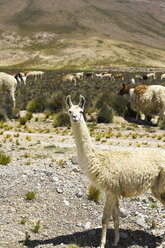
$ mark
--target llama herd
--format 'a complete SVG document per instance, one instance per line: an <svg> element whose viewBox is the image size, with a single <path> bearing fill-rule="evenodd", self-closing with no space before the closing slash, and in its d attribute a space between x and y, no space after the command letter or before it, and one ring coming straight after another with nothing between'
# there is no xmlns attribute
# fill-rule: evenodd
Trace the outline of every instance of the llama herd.
<svg viewBox="0 0 165 248"><path fill-rule="evenodd" d="M91 184L105 193L106 198L102 220L102 233L101 237L100 248L104 248L106 244L106 235L109 222L112 216L114 225L114 240L113 245L117 247L120 238L119 227L119 218L120 214L119 205L119 199L124 198L135 197L145 192L150 189L154 197L162 203L165 209L165 150L158 148L151 149L147 148L125 149L112 149L100 152L94 149L88 128L84 119L85 98L81 96L78 104L76 105L72 103L71 97L69 94L66 99L72 129L75 140L77 150L79 165L85 176L90 180ZM137 110L136 121L138 120L140 111L144 112L146 119L149 112L158 110L159 114L158 123L161 119L165 120L165 87L160 85L149 85L141 84L135 87L130 86L130 84L123 83L123 85L118 94L122 96L128 94L132 107ZM38 79L42 79L44 72L40 71L26 71L11 75L0 71L0 92L6 92L11 99L13 108L15 108L15 98L14 94L18 83L23 82L25 85L28 78ZM120 73L112 75L110 72L104 72L97 74L90 72L86 73L82 72L72 74L68 74L61 78L60 84L69 82L73 83L76 88L77 86L77 80L83 80L84 77L88 77L102 79L106 79L115 81L114 83L118 82L118 80L124 81L124 74ZM135 75L135 80L142 80L151 79L156 80L155 73L149 73L149 74L138 77L140 75ZM161 246L161 248L165 247L165 234L164 234ZM165 74L161 74L161 80L165 79ZM132 85L136 82L131 80Z"/></svg>
<svg viewBox="0 0 165 248"><path fill-rule="evenodd" d="M32 78L36 80L37 78L42 79L44 72L40 71L25 71L23 72L9 74L4 72L0 72L0 93L7 93L11 102L12 108L15 108L15 93L17 86L17 84L23 82L25 85L28 78Z"/></svg>
<svg viewBox="0 0 165 248"><path fill-rule="evenodd" d="M115 238L114 239L113 245L117 246L119 239L119 218L120 214L119 205L119 199L137 196L145 192L150 188L155 198L160 201L165 208L165 150L161 150L157 148L153 149L140 148L134 149L112 149L108 151L100 152L96 151L93 147L89 132L83 115L84 110L85 100L83 96L80 96L80 100L78 105L73 105L70 94L66 99L73 133L75 140L80 168L90 181L93 186L101 190L105 193L106 197L102 220L102 232L100 248L104 248L106 244L106 235L109 222L111 217L113 218ZM165 247L165 233L162 241L161 248ZM152 88L151 92L153 92Z"/></svg>
<svg viewBox="0 0 165 248"><path fill-rule="evenodd" d="M158 112L159 116L158 123L161 119L165 120L165 87L158 85L145 85L144 82L136 87L132 87L135 85L135 81L138 82L141 80L147 80L156 82L157 77L155 72L140 75L137 74L129 80L129 85L126 85L123 83L123 88L119 91L118 95L128 94L130 99L131 106L137 111L136 121L138 121L140 110L145 116L145 121L147 121L147 117L150 112ZM25 85L28 80L33 79L35 80L38 79L42 80L44 73L43 71L28 70L14 74L8 74L0 71L0 93L6 92L11 100L12 107L15 108L15 91L18 83L23 82ZM91 72L84 72L70 73L61 77L60 84L71 82L77 88L77 81L82 81L89 77L94 80L110 80L116 84L123 82L125 77L124 73L110 73L110 71L104 71L99 73ZM159 76L161 81L165 79L165 75L164 73Z"/></svg>
<svg viewBox="0 0 165 248"><path fill-rule="evenodd" d="M148 85L142 84L134 88L129 85L126 85L123 83L123 88L119 91L118 95L122 95L127 94L129 95L131 105L137 112L136 117L136 121L138 121L139 115L141 110L145 116L145 121L147 121L147 116L152 112L157 112L159 113L159 117L157 123L161 120L165 120L165 87L164 87L160 85ZM108 72L94 73L89 73L88 77L89 76L93 78L95 75L95 79L106 79L115 81L116 80L120 80L120 83L124 81L124 75L123 73L119 73L112 75L109 70ZM74 84L74 86L77 86L77 80L83 80L86 76L87 75L83 72L78 72L80 73L68 74L61 78L60 84L61 83L70 82ZM141 75L135 75L135 78L131 78L130 80L130 84L134 85L135 84L135 80L140 82L140 80L146 80L148 79L151 83L151 80L156 80L156 73L154 72L150 72L152 73L148 73ZM165 74L163 73L160 77L161 80L165 79Z"/></svg>

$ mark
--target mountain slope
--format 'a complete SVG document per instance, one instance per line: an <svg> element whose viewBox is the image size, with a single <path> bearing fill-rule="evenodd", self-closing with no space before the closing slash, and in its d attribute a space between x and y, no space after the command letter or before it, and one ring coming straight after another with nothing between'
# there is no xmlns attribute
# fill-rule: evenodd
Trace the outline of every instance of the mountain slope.
<svg viewBox="0 0 165 248"><path fill-rule="evenodd" d="M2 50L0 53L0 66L18 64L21 66L29 66L44 67L44 61L49 61L46 65L51 64L49 60L54 64L60 62L60 68L62 67L67 67L67 60L73 67L77 67L91 66L97 60L104 64L111 64L118 65L115 61L120 60L120 65L127 66L131 65L164 67L165 21L165 2L162 0L76 0L18 0L14 1L10 0L0 0L0 43ZM111 52L116 53L116 58L111 60L109 56L112 56ZM73 56L76 47L76 53L83 56ZM57 65L52 65L52 68L59 68ZM89 49L90 57L86 50ZM58 54L58 60L54 54ZM105 49L107 51L104 56Z"/></svg>

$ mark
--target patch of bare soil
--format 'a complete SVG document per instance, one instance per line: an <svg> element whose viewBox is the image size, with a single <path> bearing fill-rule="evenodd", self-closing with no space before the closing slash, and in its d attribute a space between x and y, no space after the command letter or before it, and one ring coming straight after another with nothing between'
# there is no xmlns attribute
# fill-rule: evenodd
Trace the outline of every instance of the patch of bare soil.
<svg viewBox="0 0 165 248"><path fill-rule="evenodd" d="M5 248L16 248L25 247L25 244L32 248L36 247L40 248L57 247L74 247L70 244L75 244L80 247L99 247L101 232L101 221L105 197L103 193L100 203L96 203L90 200L88 194L88 189L89 183L79 169L78 162L76 155L76 149L72 133L70 129L64 127L58 128L54 128L51 119L44 120L43 115L36 114L26 126L20 126L17 121L8 121L1 129L0 142L1 140L1 149L6 154L11 156L12 160L8 165L0 165L0 247ZM165 212L162 205L154 200L150 192L148 192L136 198L121 200L120 206L121 210L120 227L121 238L118 247L123 248L131 248L148 247L153 248L159 245L165 226L164 220ZM126 121L120 117L116 117L113 124L100 124L88 123L94 148L98 150L127 148L132 150L136 147L156 147L159 149L165 149L165 132L158 127L139 125ZM110 221L107 239L107 247L111 244L114 235L112 221ZM35 196L33 200L29 200L25 197L27 192L35 192ZM107 135L111 133L111 137Z"/></svg>

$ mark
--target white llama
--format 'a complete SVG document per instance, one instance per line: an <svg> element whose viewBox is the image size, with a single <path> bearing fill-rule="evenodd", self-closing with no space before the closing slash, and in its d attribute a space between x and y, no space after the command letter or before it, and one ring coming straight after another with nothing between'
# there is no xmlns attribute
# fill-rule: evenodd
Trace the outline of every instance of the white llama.
<svg viewBox="0 0 165 248"><path fill-rule="evenodd" d="M20 73L12 75L2 72L0 72L0 93L7 93L8 95L11 100L12 107L15 108L15 93L17 85L17 83L23 81L22 76Z"/></svg>
<svg viewBox="0 0 165 248"><path fill-rule="evenodd" d="M95 187L104 191L106 195L106 199L102 221L102 227L101 248L105 247L106 241L106 235L108 224L112 214L114 224L115 234L114 245L117 245L119 238L119 197L132 197L143 193L150 188L154 196L161 201L165 208L165 150L159 148L155 149L141 148L122 150L115 149L99 153L93 148L88 129L85 122L83 115L85 100L83 96L80 96L80 101L78 105L73 105L70 95L67 98L67 102L69 109L70 120L77 148L79 164L83 172L90 180ZM165 242L165 234L163 240L163 245Z"/></svg>

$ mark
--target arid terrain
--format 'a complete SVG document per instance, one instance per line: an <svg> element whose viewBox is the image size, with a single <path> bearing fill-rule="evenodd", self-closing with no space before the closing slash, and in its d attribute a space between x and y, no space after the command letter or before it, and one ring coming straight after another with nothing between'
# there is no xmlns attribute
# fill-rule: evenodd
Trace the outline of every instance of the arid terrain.
<svg viewBox="0 0 165 248"><path fill-rule="evenodd" d="M164 0L51 0L0 0L0 71L6 72L10 74L30 69L43 70L45 76L37 79L31 78L27 80L26 85L19 83L15 92L16 108L13 114L11 107L11 100L7 94L0 93L0 117L6 120L0 123L0 151L12 160L5 165L0 164L0 248L19 248L23 247L38 248L63 247L76 248L80 247L93 248L99 246L101 234L101 222L105 196L101 192L101 199L97 202L91 200L88 189L90 184L81 172L79 167L75 144L70 126L54 126L54 117L61 113L66 114L65 98L69 93L74 101L78 100L81 93L86 99L86 111L87 123L94 148L100 151L110 149L133 149L150 148L165 149L165 132L162 126L148 125L143 122L135 123L134 112L129 109L127 97L120 97L117 93L121 87L123 82L130 83L132 78L136 78L133 87L142 84L152 84L165 86L165 80L161 80L161 75L165 70L165 4ZM131 199L120 199L120 237L119 248L155 248L159 246L165 229L165 211L162 205L154 199L150 191ZM124 80L111 80L87 77L78 81L76 86L71 83L61 83L62 77L69 73L74 73L82 70L86 72L94 71L95 74L105 70L113 74L124 72ZM109 105L114 117L113 123L97 123L95 118L104 104ZM114 234L112 221L110 221L106 247L112 247ZM19 116L24 117L31 103L32 118L25 124L20 123ZM144 73L156 72L156 79L143 81L139 79Z"/></svg>
<svg viewBox="0 0 165 248"><path fill-rule="evenodd" d="M101 65L106 66L119 66L123 68L133 67L147 67L164 68L165 60L165 52L164 48L165 38L165 4L163 0L94 0L75 0L66 0L60 1L48 0L17 0L13 2L12 0L0 0L0 48L0 67L21 68L63 69L89 69L93 66Z"/></svg>
<svg viewBox="0 0 165 248"><path fill-rule="evenodd" d="M18 122L14 120L6 122L1 128L0 141L2 150L11 157L11 162L6 165L0 165L0 247L5 248L18 248L27 246L32 248L36 247L40 248L57 247L98 247L100 241L102 212L105 199L103 193L100 201L96 203L90 200L88 192L89 182L82 174L79 169L75 145L71 129L66 127L53 128L51 117L45 120L44 114L33 114L33 118L24 126L20 126ZM165 211L160 203L155 201L150 192L148 192L138 197L130 199L121 199L120 204L121 211L120 226L121 239L118 247L123 248L157 247L160 242L165 226ZM104 124L88 123L88 127L90 131L93 144L96 150L115 149L134 149L143 147L148 148L156 147L159 149L165 149L165 132L158 127L143 125L138 125L134 123L128 122L121 117L115 117L113 124ZM107 246L111 244L114 235L112 222L110 222L107 239ZM28 200L26 196L27 192L34 192L35 196L33 200ZM21 111L21 116L25 115L25 111ZM40 224L37 230L36 226L38 222L38 220ZM112 133L111 137L107 134ZM100 139L97 138L100 133Z"/></svg>

